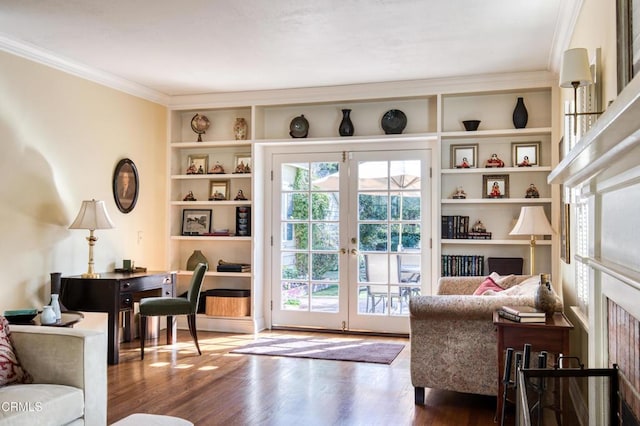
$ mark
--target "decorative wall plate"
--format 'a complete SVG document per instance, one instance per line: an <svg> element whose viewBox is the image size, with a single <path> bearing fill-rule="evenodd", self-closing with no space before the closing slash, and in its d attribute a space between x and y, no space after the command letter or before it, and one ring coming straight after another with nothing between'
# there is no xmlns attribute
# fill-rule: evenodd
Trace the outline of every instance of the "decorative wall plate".
<svg viewBox="0 0 640 426"><path fill-rule="evenodd" d="M308 134L309 127L309 123L307 119L306 119L303 114L297 117L296 117L291 121L290 126L290 136L294 138L306 138Z"/></svg>
<svg viewBox="0 0 640 426"><path fill-rule="evenodd" d="M383 116L381 122L381 126L385 132L385 134L401 134L406 126L407 122L407 117L401 110L393 109L386 112Z"/></svg>

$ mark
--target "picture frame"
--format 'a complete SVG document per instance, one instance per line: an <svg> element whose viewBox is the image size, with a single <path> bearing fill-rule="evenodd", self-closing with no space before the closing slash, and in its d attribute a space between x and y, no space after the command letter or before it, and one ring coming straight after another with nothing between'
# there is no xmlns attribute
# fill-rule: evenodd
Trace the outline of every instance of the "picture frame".
<svg viewBox="0 0 640 426"><path fill-rule="evenodd" d="M127 157L119 161L116 166L113 174L112 185L115 204L120 212L127 214L133 210L137 202L139 191L139 177L137 169L133 161Z"/></svg>
<svg viewBox="0 0 640 426"><path fill-rule="evenodd" d="M509 198L509 175L483 175L483 198Z"/></svg>
<svg viewBox="0 0 640 426"><path fill-rule="evenodd" d="M617 90L619 94L639 71L640 67L640 25L633 26L633 15L640 13L640 0L617 0L616 7L617 65Z"/></svg>
<svg viewBox="0 0 640 426"><path fill-rule="evenodd" d="M211 233L212 215L212 209L183 209L182 228L182 236L193 236L206 235Z"/></svg>
<svg viewBox="0 0 640 426"><path fill-rule="evenodd" d="M562 205L560 217L561 224L560 229L560 256L563 261L567 264L571 264L570 241L570 209L571 207L569 203L563 203Z"/></svg>
<svg viewBox="0 0 640 426"><path fill-rule="evenodd" d="M208 164L209 156L206 154L190 154L187 158L187 163L186 174L207 174L208 170Z"/></svg>
<svg viewBox="0 0 640 426"><path fill-rule="evenodd" d="M235 153L234 168L234 173L251 173L252 169L252 159L250 153Z"/></svg>
<svg viewBox="0 0 640 426"><path fill-rule="evenodd" d="M209 197L209 201L224 201L229 200L229 192L230 182L227 180L211 180L210 183Z"/></svg>
<svg viewBox="0 0 640 426"><path fill-rule="evenodd" d="M540 162L540 156L541 142L537 141L533 142L511 142L512 154L512 167L523 167L538 166Z"/></svg>
<svg viewBox="0 0 640 426"><path fill-rule="evenodd" d="M450 146L451 152L450 158L451 160L451 169L458 168L477 168L478 154L478 144L454 144Z"/></svg>

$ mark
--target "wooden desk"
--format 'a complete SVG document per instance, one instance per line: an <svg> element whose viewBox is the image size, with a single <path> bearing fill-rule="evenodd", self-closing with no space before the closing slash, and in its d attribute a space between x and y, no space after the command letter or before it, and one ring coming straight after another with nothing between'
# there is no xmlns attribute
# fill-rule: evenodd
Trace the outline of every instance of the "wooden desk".
<svg viewBox="0 0 640 426"><path fill-rule="evenodd" d="M497 375L499 385L498 389L496 418L499 419L502 411L504 385L502 380L504 372L504 356L507 348L512 348L516 351L523 351L525 344L530 344L532 352L546 351L557 356L561 354L568 355L570 350L569 331L574 327L562 313L556 313L551 317L546 319L546 323L520 323L501 318L496 311L493 316L493 322L497 329L498 370Z"/></svg>
<svg viewBox="0 0 640 426"><path fill-rule="evenodd" d="M61 284L60 298L64 306L69 310L96 312L106 312L108 316L108 364L118 364L120 339L119 330L119 314L121 310L125 315L124 340L131 340L131 314L136 293L155 291L157 296L174 297L175 293L176 277L175 273L164 272L125 273L100 273L100 278L90 279L79 276L63 277ZM167 336L170 342L173 338L173 332L172 327L167 327Z"/></svg>

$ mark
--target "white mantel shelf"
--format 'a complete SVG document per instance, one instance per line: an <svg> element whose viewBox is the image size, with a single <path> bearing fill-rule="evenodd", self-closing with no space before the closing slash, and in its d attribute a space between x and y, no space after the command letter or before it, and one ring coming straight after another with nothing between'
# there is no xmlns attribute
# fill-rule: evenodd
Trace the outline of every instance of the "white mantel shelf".
<svg viewBox="0 0 640 426"><path fill-rule="evenodd" d="M575 186L587 183L595 179L599 181L603 178L608 178L606 170L611 168L612 164L616 164L615 174L619 174L624 171L638 165L637 160L633 161L633 156L628 155L635 149L640 149L640 131L638 127L638 117L640 117L640 79L637 75L623 90L616 99L600 117L592 128L583 136L579 142L548 176L548 183Z"/></svg>

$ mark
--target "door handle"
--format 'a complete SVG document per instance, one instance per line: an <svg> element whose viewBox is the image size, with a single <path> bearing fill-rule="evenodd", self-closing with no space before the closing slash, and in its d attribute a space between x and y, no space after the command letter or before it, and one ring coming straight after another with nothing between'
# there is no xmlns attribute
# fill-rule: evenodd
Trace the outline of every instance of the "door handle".
<svg viewBox="0 0 640 426"><path fill-rule="evenodd" d="M352 255L356 255L360 253L359 252L357 249L353 248L352 250L351 248L351 253Z"/></svg>
<svg viewBox="0 0 640 426"><path fill-rule="evenodd" d="M346 254L347 252L348 251L344 248L341 248L340 251L341 254Z"/></svg>

